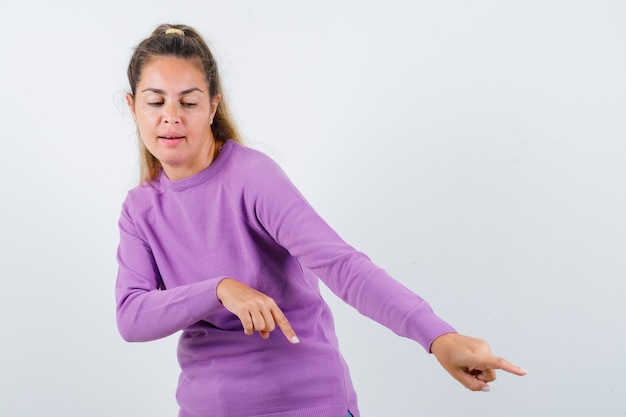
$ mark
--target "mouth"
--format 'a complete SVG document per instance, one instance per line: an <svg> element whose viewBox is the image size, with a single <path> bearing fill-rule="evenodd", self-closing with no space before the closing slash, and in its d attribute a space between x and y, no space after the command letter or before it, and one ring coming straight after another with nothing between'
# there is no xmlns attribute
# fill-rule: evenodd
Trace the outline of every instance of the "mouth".
<svg viewBox="0 0 626 417"><path fill-rule="evenodd" d="M168 140L180 140L185 138L184 136L166 135L162 136L158 136L159 139Z"/></svg>
<svg viewBox="0 0 626 417"><path fill-rule="evenodd" d="M170 147L175 146L181 143L185 140L185 136L173 135L160 135L159 137L158 135L158 140L165 144L166 146Z"/></svg>

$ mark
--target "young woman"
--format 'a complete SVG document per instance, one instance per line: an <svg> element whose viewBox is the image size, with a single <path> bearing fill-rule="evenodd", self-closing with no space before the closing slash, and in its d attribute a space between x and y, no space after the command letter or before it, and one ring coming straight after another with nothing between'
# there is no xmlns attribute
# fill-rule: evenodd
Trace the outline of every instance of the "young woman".
<svg viewBox="0 0 626 417"><path fill-rule="evenodd" d="M494 357L485 341L461 335L434 314L429 305L372 263L367 256L348 245L323 221L273 161L258 151L242 146L224 99L216 64L204 40L193 28L182 25L162 25L136 47L128 68L130 91L126 98L137 127L142 161L142 182L127 195L120 218L119 268L116 286L118 328L126 341L150 341L182 331L177 351L181 370L177 393L181 417L330 417L359 416L356 397L345 362L338 349L331 312L319 293L318 278L355 309L403 336L414 339L437 358L444 368L468 389L487 391L497 368L522 376L526 372L501 358ZM269 336L277 327L284 337Z"/></svg>

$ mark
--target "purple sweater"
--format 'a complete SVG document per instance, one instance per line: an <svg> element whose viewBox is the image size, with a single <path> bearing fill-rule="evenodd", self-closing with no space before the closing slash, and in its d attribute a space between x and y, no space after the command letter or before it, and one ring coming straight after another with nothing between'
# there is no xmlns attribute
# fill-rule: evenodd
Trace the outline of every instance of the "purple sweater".
<svg viewBox="0 0 626 417"><path fill-rule="evenodd" d="M344 417L348 409L358 417L357 401L346 364L339 351L331 311L320 295L319 278L336 294L359 311L401 335L416 340L428 351L435 337L455 330L434 314L427 302L411 292L370 261L367 256L348 245L318 215L274 162L258 151L227 141L217 159L205 170L191 177L171 182L163 173L155 180L129 191L120 219L119 267L116 288L118 329L126 341L148 341L168 336L182 330L178 347L178 358L181 368L177 394L181 417ZM292 346L277 329L267 341L258 335L246 336L238 318L223 307L216 296L216 286L224 277L232 277L272 297L285 313L301 342Z"/></svg>

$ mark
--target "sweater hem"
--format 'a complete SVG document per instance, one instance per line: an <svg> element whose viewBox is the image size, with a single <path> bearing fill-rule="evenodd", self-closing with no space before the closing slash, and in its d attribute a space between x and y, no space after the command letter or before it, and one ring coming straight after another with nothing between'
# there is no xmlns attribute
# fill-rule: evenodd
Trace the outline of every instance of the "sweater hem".
<svg viewBox="0 0 626 417"><path fill-rule="evenodd" d="M262 414L251 416L249 417L340 417L344 416L348 411L347 405L338 405L336 406L331 406L327 407L297 410L276 413Z"/></svg>

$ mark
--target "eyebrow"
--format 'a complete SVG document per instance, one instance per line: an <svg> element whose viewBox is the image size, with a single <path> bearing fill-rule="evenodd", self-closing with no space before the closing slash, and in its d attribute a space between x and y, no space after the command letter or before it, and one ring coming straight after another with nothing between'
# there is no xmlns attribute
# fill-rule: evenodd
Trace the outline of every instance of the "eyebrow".
<svg viewBox="0 0 626 417"><path fill-rule="evenodd" d="M197 91L201 93L205 93L199 88L195 87L181 91L178 96L182 96L188 94L192 92ZM147 92L152 92L158 94L165 95L165 91L160 89L154 88L147 88L141 91L142 93Z"/></svg>

